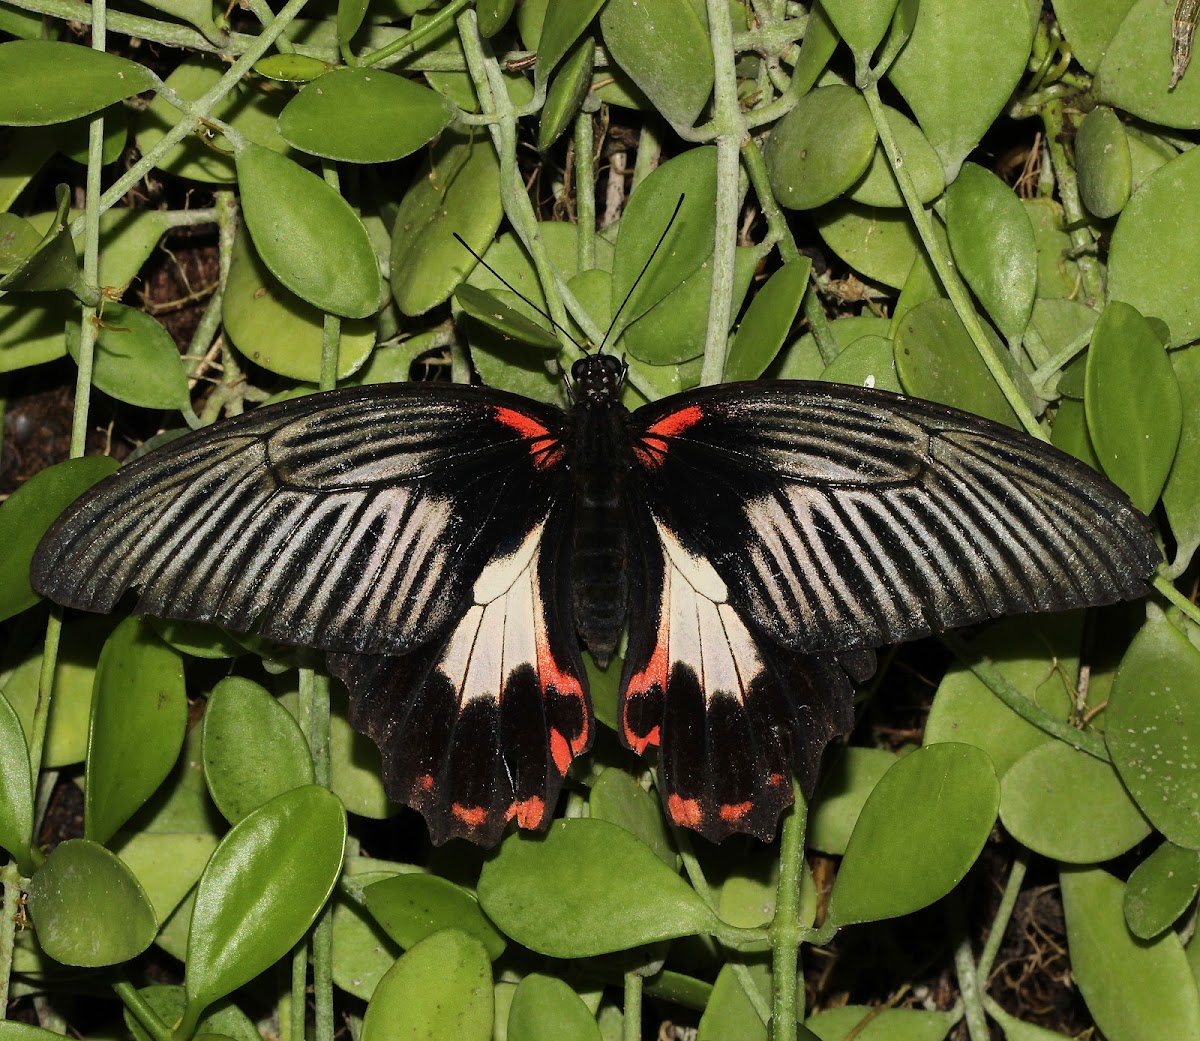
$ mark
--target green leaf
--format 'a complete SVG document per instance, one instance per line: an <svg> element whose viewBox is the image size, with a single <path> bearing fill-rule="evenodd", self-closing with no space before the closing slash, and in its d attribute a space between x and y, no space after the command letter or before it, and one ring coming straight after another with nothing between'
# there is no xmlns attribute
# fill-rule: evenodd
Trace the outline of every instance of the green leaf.
<svg viewBox="0 0 1200 1041"><path fill-rule="evenodd" d="M502 215L498 160L487 136L469 136L447 132L442 137L401 202L394 223L390 270L391 288L397 305L405 315L419 315L444 302L477 263L453 237L456 232L478 253L485 253L499 226Z"/></svg>
<svg viewBox="0 0 1200 1041"><path fill-rule="evenodd" d="M1200 255L1200 151L1190 150L1167 162L1148 178L1122 211L1112 234L1108 274L1108 299L1132 305L1145 316L1163 319L1170 331L1168 346L1178 346L1200 338L1200 296L1191 290L1194 257ZM1200 85L1200 77L1194 77L1193 86Z"/></svg>
<svg viewBox="0 0 1200 1041"><path fill-rule="evenodd" d="M877 134L869 109L859 92L850 87L836 84L817 89L804 96L772 130L764 154L773 193L781 205L795 209L810 209L832 201L847 191L867 170L875 153ZM830 133L830 127L838 127L837 133Z"/></svg>
<svg viewBox="0 0 1200 1041"><path fill-rule="evenodd" d="M497 854L485 864L478 886L479 904L505 934L536 952L559 958L589 957L688 934L710 932L719 925L702 899L646 846L622 828L600 820L574 819L555 822L544 838L531 839L517 834L505 840Z"/></svg>
<svg viewBox="0 0 1200 1041"><path fill-rule="evenodd" d="M933 299L914 307L906 313L896 329L894 351L896 369L902 385L909 394L958 408L1019 428L1015 412L997 385L950 302L944 299ZM991 333L993 349L1002 360L1009 357L1007 351ZM1023 375L1016 371L1009 373L1019 380Z"/></svg>
<svg viewBox="0 0 1200 1041"><path fill-rule="evenodd" d="M693 125L710 96L713 85L713 57L707 30L696 5L688 0L607 0L600 17L600 25L609 55L629 76L661 115L670 122L685 127Z"/></svg>
<svg viewBox="0 0 1200 1041"><path fill-rule="evenodd" d="M569 126L579 112L584 100L592 86L595 54L596 49L594 41L590 37L584 39L572 50L560 69L551 81L539 123L537 146L539 151L546 152Z"/></svg>
<svg viewBox="0 0 1200 1041"><path fill-rule="evenodd" d="M1123 904L1126 923L1134 935L1141 939L1151 939L1170 927L1187 910L1200 890L1200 852L1180 847L1168 841L1161 845L1135 868L1128 880Z"/></svg>
<svg viewBox="0 0 1200 1041"><path fill-rule="evenodd" d="M284 109L279 118L279 131L289 143L311 154L334 160L365 164L394 161L412 153L427 144L449 124L455 111L451 104L433 90L392 73L369 67L342 68L330 71L304 88Z"/></svg>
<svg viewBox="0 0 1200 1041"><path fill-rule="evenodd" d="M183 742L188 712L181 656L156 638L148 625L140 619L131 617L121 622L108 638L98 660L92 702L87 757L85 799L85 837L102 845L146 802L171 771Z"/></svg>
<svg viewBox="0 0 1200 1041"><path fill-rule="evenodd" d="M19 717L5 696L0 692L0 848L8 852L23 875L33 874L34 862L31 849L34 821L32 774L28 747Z"/></svg>
<svg viewBox="0 0 1200 1041"><path fill-rule="evenodd" d="M101 846L84 838L60 843L33 876L28 888L29 908L40 947L54 959L66 965L89 967L114 965L137 956L149 946L158 930L154 913L137 880L119 858Z"/></svg>
<svg viewBox="0 0 1200 1041"><path fill-rule="evenodd" d="M1114 681L1107 709L1106 742L1122 781L1147 817L1170 841L1187 848L1200 849L1200 812L1197 808L1195 770L1197 750L1200 746L1200 652L1173 625L1161 618L1145 624L1127 650Z"/></svg>
<svg viewBox="0 0 1200 1041"><path fill-rule="evenodd" d="M198 885L187 948L185 985L188 997L188 1020L193 1024L205 1007L241 986L279 960L301 939L325 904L340 873L346 838L346 814L338 798L322 787L304 786L281 794L234 826L217 847Z"/></svg>
<svg viewBox="0 0 1200 1041"><path fill-rule="evenodd" d="M476 939L448 928L431 935L399 959L377 985L363 1020L360 1041L443 1041L452 1037L456 1041L490 1041L493 1036L494 999L491 967L485 951Z"/></svg>
<svg viewBox="0 0 1200 1041"><path fill-rule="evenodd" d="M845 348L821 373L819 377L822 381L834 382L881 389L899 393L903 392L896 370L893 341L885 336L867 335L859 338Z"/></svg>
<svg viewBox="0 0 1200 1041"><path fill-rule="evenodd" d="M1098 1027L1110 1041L1157 1041L1200 1036L1200 996L1177 934L1169 931L1153 942L1138 941L1128 930L1123 916L1124 887L1120 881L1099 868L1061 870L1060 881L1073 976Z"/></svg>
<svg viewBox="0 0 1200 1041"><path fill-rule="evenodd" d="M1027 66L1033 31L1026 0L990 0L986 3L963 3L958 0L921 0L912 36L887 75L911 107L927 137L942 159L948 181L953 181L964 158L974 149L998 115L1003 111Z"/></svg>
<svg viewBox="0 0 1200 1041"><path fill-rule="evenodd" d="M592 1013L573 989L561 979L533 972L520 982L513 997L507 1022L508 1037L525 1041L602 1041L600 1030Z"/></svg>
<svg viewBox="0 0 1200 1041"><path fill-rule="evenodd" d="M677 854L671 839L660 801L651 795L632 777L622 769L610 767L603 769L591 788L588 803L591 817L618 825L635 836L654 852L669 868L676 869Z"/></svg>
<svg viewBox="0 0 1200 1041"><path fill-rule="evenodd" d="M806 1020L806 1026L819 1041L891 1041L943 1041L954 1026L955 1018L953 1013L944 1013L905 1008L877 1008L850 1005L818 1012Z"/></svg>
<svg viewBox="0 0 1200 1041"><path fill-rule="evenodd" d="M838 33L850 48L858 67L866 67L873 53L889 29L898 0L823 0L822 5Z"/></svg>
<svg viewBox="0 0 1200 1041"><path fill-rule="evenodd" d="M1182 426L1182 404L1179 386L1164 348L1149 322L1128 303L1110 302L1096 323L1087 357L1085 404L1091 441L1108 477L1125 491L1138 509L1147 514L1158 500L1172 465Z"/></svg>
<svg viewBox="0 0 1200 1041"><path fill-rule="evenodd" d="M33 591L29 576L30 562L36 547L51 524L70 503L99 480L117 470L117 461L103 456L90 456L55 464L40 471L13 492L0 508L0 620L6 619L36 604L41 598Z"/></svg>
<svg viewBox="0 0 1200 1041"><path fill-rule="evenodd" d="M780 351L794 323L806 290L812 265L808 257L801 257L782 266L755 295L729 349L724 376L726 382L758 379Z"/></svg>
<svg viewBox="0 0 1200 1041"><path fill-rule="evenodd" d="M1076 612L1031 619L1007 619L986 630L969 645L972 660L992 662L1003 677L1035 705L1059 720L1066 721L1074 707L1065 687L1074 683L1083 615ZM1007 706L965 665L954 663L941 681L926 723L924 743L962 742L976 746L988 755L1001 778L1024 754L1053 739Z"/></svg>
<svg viewBox="0 0 1200 1041"><path fill-rule="evenodd" d="M244 229L239 229L233 245L229 274L222 300L222 315L225 331L242 354L268 371L294 379L315 384L320 377L323 321L321 312L283 287L270 272L259 256ZM356 372L364 365L375 344L374 322L366 320L342 321L337 374L343 378Z"/></svg>
<svg viewBox="0 0 1200 1041"><path fill-rule="evenodd" d="M67 289L84 302L97 303L96 291L84 282L68 225L70 193L66 185L56 187L57 207L42 237L33 250L19 260L0 281L0 291L45 292Z"/></svg>
<svg viewBox="0 0 1200 1041"><path fill-rule="evenodd" d="M486 39L495 35L506 25L514 10L516 0L477 0L477 11L479 31Z"/></svg>
<svg viewBox="0 0 1200 1041"><path fill-rule="evenodd" d="M334 983L342 990L364 1001L369 1001L378 983L402 952L361 905L338 893L334 897L332 926L333 940L333 959L332 968ZM366 884L389 877L388 873L380 871L355 874L355 881ZM354 874L352 867L357 857L347 861L347 873Z"/></svg>
<svg viewBox="0 0 1200 1041"><path fill-rule="evenodd" d="M897 917L928 906L952 890L976 860L996 820L1000 789L993 767L986 754L967 744L948 743L927 746L899 759L874 787L857 821L830 898L828 919L840 925Z"/></svg>
<svg viewBox="0 0 1200 1041"><path fill-rule="evenodd" d="M190 394L179 351L170 335L157 320L144 312L123 304L108 303L97 321L93 376L93 385L118 400L144 408L182 410L190 409ZM80 347L81 327L76 320L67 325L66 343L69 354L78 361Z"/></svg>
<svg viewBox="0 0 1200 1041"><path fill-rule="evenodd" d="M845 853L855 825L868 798L879 781L897 760L896 755L884 749L849 747L844 749L823 773L815 794L810 819L808 847L837 857Z"/></svg>
<svg viewBox="0 0 1200 1041"><path fill-rule="evenodd" d="M862 275L895 288L903 286L918 256L919 244L916 232L906 213L863 206L841 200L819 210L814 216L819 233L833 252Z"/></svg>
<svg viewBox="0 0 1200 1041"><path fill-rule="evenodd" d="M320 178L272 150L248 142L235 154L244 218L259 256L284 286L315 307L348 318L365 318L379 310L381 287L378 263L365 227L344 198Z"/></svg>
<svg viewBox="0 0 1200 1041"><path fill-rule="evenodd" d="M109 845L136 877L152 906L159 922L165 922L182 902L199 878L217 844L218 836L211 832L157 832L139 830L133 833L119 832Z"/></svg>
<svg viewBox="0 0 1200 1041"><path fill-rule="evenodd" d="M712 254L714 238L712 215L716 204L716 148L698 146L660 165L631 194L620 224L612 268L612 308L614 315L637 285L622 312L619 329L629 325L674 290ZM683 197L673 224L669 222ZM653 253L654 259L647 270L646 265ZM610 1L606 13L614 8Z"/></svg>
<svg viewBox="0 0 1200 1041"><path fill-rule="evenodd" d="M1001 786L1001 820L1015 839L1035 852L1066 863L1085 864L1111 859L1129 850L1150 833L1150 826L1126 792L1112 766L1056 740L1046 742L1029 751L1004 774Z"/></svg>
<svg viewBox="0 0 1200 1041"><path fill-rule="evenodd" d="M1182 416L1180 439L1162 497L1163 503L1177 547L1176 560L1182 562L1189 561L1200 544L1200 348L1188 348L1170 353L1170 358L1181 394ZM0 520L4 511L0 507Z"/></svg>
<svg viewBox="0 0 1200 1041"><path fill-rule="evenodd" d="M0 96L0 125L33 126L59 123L96 112L114 103L155 87L159 80L149 69L128 59L77 44L40 40L17 40L0 45L0 82L4 82L4 90Z"/></svg>
<svg viewBox="0 0 1200 1041"><path fill-rule="evenodd" d="M1010 341L1019 340L1029 322L1037 290L1036 246L1032 227L1017 196L994 174L972 163L966 163L946 192L946 226L955 262L963 276L1003 335Z"/></svg>
<svg viewBox="0 0 1200 1041"><path fill-rule="evenodd" d="M1065 36L1070 42L1073 55L1088 72L1095 73L1099 66L1113 37L1136 0L1054 0L1054 13Z"/></svg>
<svg viewBox="0 0 1200 1041"><path fill-rule="evenodd" d="M272 53L256 61L253 68L256 74L278 82L306 84L331 71L330 65L318 58L296 53Z"/></svg>
<svg viewBox="0 0 1200 1041"><path fill-rule="evenodd" d="M364 891L367 907L374 919L401 948L410 949L432 934L443 929L455 929L477 940L485 949L490 960L498 958L505 951L506 941L484 916L475 897L463 888L446 879L427 874L407 873L372 883Z"/></svg>
<svg viewBox="0 0 1200 1041"><path fill-rule="evenodd" d="M768 1041L767 1029L752 1004L735 972L733 963L725 963L719 972L697 1028L696 1041L728 1041L733 1038L743 1041Z"/></svg>
<svg viewBox="0 0 1200 1041"><path fill-rule="evenodd" d="M1162 126L1192 129L1200 127L1200 83L1195 75L1186 75L1172 86L1171 45L1175 4L1165 4L1150 0L1138 0L1131 8L1108 44L1098 68L1096 83L1102 100L1133 115Z"/></svg>
<svg viewBox="0 0 1200 1041"><path fill-rule="evenodd" d="M260 1036L250 1018L236 1006L222 1001L201 1019L191 1041L260 1041ZM187 1000L182 986L158 984L140 988L137 993L165 1024L177 1023L185 1012ZM122 1015L134 1041L156 1041L137 1019L127 1006Z"/></svg>
<svg viewBox="0 0 1200 1041"><path fill-rule="evenodd" d="M455 290L454 297L467 315L485 325L506 339L542 349L558 350L560 345L556 337L523 315L502 303L489 293L464 283Z"/></svg>
<svg viewBox="0 0 1200 1041"><path fill-rule="evenodd" d="M913 181L919 199L926 203L933 201L941 194L945 186L945 176L940 159L920 128L904 114L889 106L884 106L888 123L894 136L904 165ZM881 144L877 143L869 166L863 175L846 194L847 199L864 206L901 208L905 205L889 160Z"/></svg>
<svg viewBox="0 0 1200 1041"><path fill-rule="evenodd" d="M1075 156L1081 200L1090 212L1099 218L1109 218L1117 215L1129 199L1132 189L1133 173L1129 142L1123 123L1112 109L1101 106L1088 113L1080 123L1075 137Z"/></svg>
<svg viewBox="0 0 1200 1041"><path fill-rule="evenodd" d="M572 48L604 4L605 0L549 0L545 8L545 14L538 40L531 49L536 49L535 82L539 84L546 81L557 66Z"/></svg>
<svg viewBox="0 0 1200 1041"><path fill-rule="evenodd" d="M281 793L313 783L312 757L303 734L290 713L258 683L239 677L229 677L220 681L210 694L203 721L203 758L206 781L214 802L227 820L234 825Z"/></svg>

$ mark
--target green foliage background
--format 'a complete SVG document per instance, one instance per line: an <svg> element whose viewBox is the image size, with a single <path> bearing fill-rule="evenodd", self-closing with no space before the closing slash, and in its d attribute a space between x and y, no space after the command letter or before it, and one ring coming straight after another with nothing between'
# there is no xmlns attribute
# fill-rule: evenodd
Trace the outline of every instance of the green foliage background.
<svg viewBox="0 0 1200 1041"><path fill-rule="evenodd" d="M1126 0L386 0L213 6L209 0L84 5L75 0L0 0L0 369L12 391L69 353L79 368L71 458L30 478L0 507L0 617L9 619L0 682L0 847L7 851L0 939L0 999L41 1025L0 1021L0 1040L33 1041L83 1022L90 1036L182 1041L203 1034L255 1041L260 1017L279 1037L444 1038L640 1038L656 1029L643 1001L712 1039L900 1039L1066 1037L1005 1010L992 996L992 972L1031 867L1059 877L1073 980L1096 1027L1111 1041L1200 1037L1200 942L1194 939L1200 871L1200 614L1189 600L1200 539L1200 152L1200 75L1185 70L1196 4ZM514 835L491 855L453 845L393 861L366 856L361 842L391 816L372 749L348 730L340 693L304 658L195 625L72 617L39 602L28 582L29 555L54 515L114 465L84 452L91 387L152 427L198 426L263 400L345 383L406 379L418 357L449 373L563 403L562 371L607 330L683 193L681 216L607 342L628 359L630 406L694 385L766 376L864 383L945 402L1026 429L1101 469L1157 521L1168 557L1148 603L1093 613L1007 621L946 643L956 660L939 683L919 746L883 747L867 726L835 754L813 804L789 815L777 843L708 846L666 826L648 769L605 732L574 778L565 816L542 842ZM956 981L954 997L856 991L864 1005L807 1007L796 970L815 948L931 906L901 940L929 949ZM180 346L138 300L137 277L167 235L214 227L218 277L189 343ZM65 777L85 786L82 835L45 852L34 843L55 783ZM138 957L153 947L152 962L182 962L178 985L141 986ZM613 724L617 668L591 675L598 719ZM986 844L1004 885L998 904L972 867ZM76 999L82 983L125 1017L110 1024ZM465 253L457 233L537 307L517 297ZM864 697L885 702L898 677L885 666ZM170 185L156 208L136 204L145 183ZM837 875L815 884L804 849ZM632 146L606 150L616 127Z"/></svg>

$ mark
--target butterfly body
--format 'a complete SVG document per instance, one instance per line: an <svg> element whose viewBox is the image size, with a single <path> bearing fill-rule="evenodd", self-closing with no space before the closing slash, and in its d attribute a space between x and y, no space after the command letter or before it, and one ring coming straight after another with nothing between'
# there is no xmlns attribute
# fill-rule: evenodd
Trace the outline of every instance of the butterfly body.
<svg viewBox="0 0 1200 1041"><path fill-rule="evenodd" d="M530 829L547 825L572 760L590 747L594 725L579 642L604 663L628 621L617 732L638 753L659 745L659 786L669 818L716 840L738 831L769 839L792 796L792 775L810 792L824 745L853 725L852 685L873 671L875 647L1010 613L1101 604L1142 594L1160 556L1148 523L1109 482L1071 458L1000 425L929 402L824 383L762 382L698 389L627 412L619 400L623 363L606 355L577 363L569 412L499 391L450 385L395 384L343 389L271 406L180 438L97 485L62 515L40 544L30 572L36 589L64 605L109 612L126 590L137 590L137 612L206 621L321 650L351 693L351 722L380 746L387 792L423 813L435 843L457 836L492 845L511 821Z"/></svg>

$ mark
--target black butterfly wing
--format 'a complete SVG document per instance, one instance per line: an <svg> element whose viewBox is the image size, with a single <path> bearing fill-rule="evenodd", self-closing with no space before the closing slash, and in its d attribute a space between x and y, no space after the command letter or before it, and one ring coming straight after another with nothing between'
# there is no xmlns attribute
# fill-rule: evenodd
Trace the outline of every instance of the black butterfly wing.
<svg viewBox="0 0 1200 1041"><path fill-rule="evenodd" d="M1076 460L1004 427L942 406L882 392L827 384L781 382L704 388L647 406L634 414L635 480L648 552L640 566L653 592L633 623L625 679L623 737L634 748L662 741L664 798L673 817L715 838L736 830L770 837L778 811L791 800L776 778L785 763L810 787L825 741L850 727L850 677L867 670L861 651L1006 614L1103 604L1143 594L1160 557L1148 523L1117 488Z"/></svg>
<svg viewBox="0 0 1200 1041"><path fill-rule="evenodd" d="M561 606L571 601L546 561L556 557L565 529L561 504L571 495L561 439L564 414L524 399L478 388L422 384L392 384L332 391L265 408L179 439L124 468L85 494L52 527L36 552L31 569L34 588L62 605L108 612L128 589L136 590L136 611L162 617L209 621L290 644L325 648L351 689L354 721L388 751L400 734L409 747L385 779L391 797L420 807L438 840L458 834L493 843L509 815L532 827L547 820L568 762L590 742L591 720L575 633ZM475 762L506 762L517 781L506 788L493 769L487 792L471 787ZM532 765L512 768L517 753L502 749L518 718L524 738L516 746Z"/></svg>

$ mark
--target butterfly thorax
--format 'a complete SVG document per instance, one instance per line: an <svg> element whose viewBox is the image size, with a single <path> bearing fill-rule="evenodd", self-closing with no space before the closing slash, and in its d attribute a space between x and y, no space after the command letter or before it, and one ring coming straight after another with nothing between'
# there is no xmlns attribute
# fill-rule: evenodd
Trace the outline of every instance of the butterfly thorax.
<svg viewBox="0 0 1200 1041"><path fill-rule="evenodd" d="M575 489L574 506L575 518L571 560L573 596L576 627L584 643L602 666L610 659L624 626L628 603L626 506L626 477L632 456L627 410L621 405L619 394L625 371L624 363L610 355L594 355L577 361L572 370L576 403L571 413L570 431Z"/></svg>

